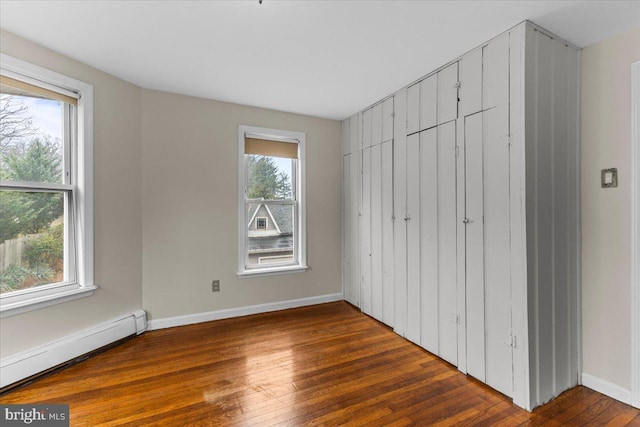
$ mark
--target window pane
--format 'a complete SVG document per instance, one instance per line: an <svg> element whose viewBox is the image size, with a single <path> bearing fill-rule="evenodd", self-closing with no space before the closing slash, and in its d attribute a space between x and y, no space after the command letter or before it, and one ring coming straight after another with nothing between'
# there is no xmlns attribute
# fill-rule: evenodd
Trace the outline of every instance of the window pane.
<svg viewBox="0 0 640 427"><path fill-rule="evenodd" d="M49 183L63 183L63 123L64 119L63 110L64 105L61 101L29 96L0 93L0 179L11 181L25 181Z"/></svg>
<svg viewBox="0 0 640 427"><path fill-rule="evenodd" d="M293 189L292 178L293 164L296 160L285 158L269 156L253 155L247 155L247 199L280 200L284 199L288 200L292 200Z"/></svg>
<svg viewBox="0 0 640 427"><path fill-rule="evenodd" d="M0 191L0 293L4 293L62 281L64 280L64 194L51 192L36 192Z"/></svg>
<svg viewBox="0 0 640 427"><path fill-rule="evenodd" d="M248 227L248 267L269 264L286 264L295 262L294 253L294 220L295 216L294 205L290 204L284 205L280 204L248 202L247 205L249 222ZM266 221L259 221L260 218L266 218Z"/></svg>

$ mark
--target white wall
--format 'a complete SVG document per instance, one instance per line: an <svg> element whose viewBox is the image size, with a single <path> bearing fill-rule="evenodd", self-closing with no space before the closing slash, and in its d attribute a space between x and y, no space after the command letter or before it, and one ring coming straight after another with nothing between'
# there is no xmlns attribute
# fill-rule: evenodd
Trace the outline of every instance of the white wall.
<svg viewBox="0 0 640 427"><path fill-rule="evenodd" d="M583 344L583 372L628 390L631 386L630 361L631 320L630 307L630 262L640 263L630 258L631 206L630 83L630 64L640 59L640 27L633 30L585 48L582 57L582 228L582 290ZM618 168L618 187L605 189L600 187L600 170L612 167Z"/></svg>
<svg viewBox="0 0 640 427"><path fill-rule="evenodd" d="M148 311L151 320L341 292L341 251L340 198L341 160L340 122L149 90L142 90L142 104L143 284L143 308ZM239 124L306 132L307 237L309 270L303 273L244 279L237 278L237 189L238 163L237 154L238 128ZM211 293L211 282L214 278L221 281L221 293Z"/></svg>
<svg viewBox="0 0 640 427"><path fill-rule="evenodd" d="M100 288L93 296L18 315L0 320L0 357L4 357L76 332L127 313L142 306L141 272L142 252L141 164L141 92L140 88L2 30L0 34L0 51L4 53L94 85L94 187L95 235L95 282Z"/></svg>

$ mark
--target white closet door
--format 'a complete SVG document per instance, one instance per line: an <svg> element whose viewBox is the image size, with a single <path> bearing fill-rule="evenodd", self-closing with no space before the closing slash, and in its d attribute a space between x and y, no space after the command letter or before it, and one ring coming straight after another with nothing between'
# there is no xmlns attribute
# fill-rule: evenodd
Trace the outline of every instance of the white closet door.
<svg viewBox="0 0 640 427"><path fill-rule="evenodd" d="M350 222L351 218L350 211L351 207L350 200L350 154L343 155L342 174L342 207L343 245L342 250L343 260L342 264L343 268L342 278L344 299L350 302L351 298L350 294L351 288L350 280L351 278L351 252L350 248L352 243L350 239L352 235L348 232L351 228ZM344 121L343 123L343 133L344 131ZM346 121L348 125L348 119Z"/></svg>
<svg viewBox="0 0 640 427"><path fill-rule="evenodd" d="M483 47L483 106L483 111L498 105L507 104L509 101L509 34L506 33L492 41L487 45Z"/></svg>
<svg viewBox="0 0 640 427"><path fill-rule="evenodd" d="M420 84L416 83L407 89L407 108L406 112L407 116L407 127L406 131L408 135L419 131L420 125Z"/></svg>
<svg viewBox="0 0 640 427"><path fill-rule="evenodd" d="M371 143L373 145L379 145L382 141L382 124L383 118L382 103L380 103L371 109L372 118Z"/></svg>
<svg viewBox="0 0 640 427"><path fill-rule="evenodd" d="M438 147L437 128L433 128L420 133L420 229L420 236L421 306L421 345L429 351L435 354L439 354L438 339L438 239Z"/></svg>
<svg viewBox="0 0 640 427"><path fill-rule="evenodd" d="M371 206L370 202L371 190L371 149L364 149L362 152L362 203L360 221L360 233L361 283L361 303L360 307L364 313L371 313Z"/></svg>
<svg viewBox="0 0 640 427"><path fill-rule="evenodd" d="M459 96L460 100L459 107L459 116L464 117L471 114L476 113L482 110L482 52L482 48L478 48L464 55L460 61L460 83Z"/></svg>
<svg viewBox="0 0 640 427"><path fill-rule="evenodd" d="M363 112L362 119L362 128L363 148L369 148L372 144L372 109L368 109Z"/></svg>
<svg viewBox="0 0 640 427"><path fill-rule="evenodd" d="M349 153L350 151L349 133L350 131L350 120L347 118L341 122L341 132L342 150L342 154L344 155Z"/></svg>
<svg viewBox="0 0 640 427"><path fill-rule="evenodd" d="M420 130L424 130L436 126L437 122L437 92L438 88L437 81L437 74L434 74L420 82Z"/></svg>
<svg viewBox="0 0 640 427"><path fill-rule="evenodd" d="M455 155L456 135L456 125L454 121L438 126L437 173L437 226L438 230L437 239L438 315L439 335L439 356L454 365L458 363L457 322L457 306L456 299L457 295L456 232L456 159Z"/></svg>
<svg viewBox="0 0 640 427"><path fill-rule="evenodd" d="M377 320L382 320L382 213L382 177L381 146L378 144L370 148L371 166L371 246L371 312L369 314Z"/></svg>
<svg viewBox="0 0 640 427"><path fill-rule="evenodd" d="M394 252L393 247L394 243L393 224L393 146L393 142L390 140L383 143L381 147L382 165L382 266L383 270L382 279L382 322L390 326L394 327Z"/></svg>
<svg viewBox="0 0 640 427"><path fill-rule="evenodd" d="M393 258L394 270L394 332L401 336L406 336L407 309L407 227L404 219L406 211L406 184L407 180L406 169L406 137L406 90L402 89L394 95L394 110L395 114L394 122L393 157L393 198L394 210L393 237L394 241Z"/></svg>
<svg viewBox="0 0 640 427"><path fill-rule="evenodd" d="M437 104L437 124L442 124L457 118L458 98L458 89L457 85L458 81L458 63L455 62L437 73L437 85L438 89Z"/></svg>
<svg viewBox="0 0 640 427"><path fill-rule="evenodd" d="M485 299L484 285L485 281L484 262L484 230L483 217L484 213L483 198L483 125L482 120L483 112L465 117L465 138L464 142L465 158L466 225L465 229L466 239L466 301L467 373L485 382Z"/></svg>
<svg viewBox="0 0 640 427"><path fill-rule="evenodd" d="M405 337L416 344L420 344L420 327L421 323L420 308L420 218L420 159L419 134L416 133L407 137L407 227L407 324Z"/></svg>
<svg viewBox="0 0 640 427"><path fill-rule="evenodd" d="M485 324L486 384L509 396L513 395L511 328L511 289L509 256L510 241L509 214L509 126L508 105L503 105L484 112L484 177L485 255Z"/></svg>
<svg viewBox="0 0 640 427"><path fill-rule="evenodd" d="M355 114L349 118L349 135L350 149L350 153L356 153L360 146L358 139L358 124L359 114Z"/></svg>
<svg viewBox="0 0 640 427"><path fill-rule="evenodd" d="M348 301L355 306L360 307L360 288L361 286L359 249L360 245L359 240L359 215L360 211L359 196L360 160L360 155L357 151L349 155L349 171L350 175L349 180L349 202L350 206L349 213L350 217L348 230L350 245L350 265L351 265L349 282L350 288Z"/></svg>
<svg viewBox="0 0 640 427"><path fill-rule="evenodd" d="M394 125L394 97L390 97L382 103L382 142L390 141L393 139Z"/></svg>

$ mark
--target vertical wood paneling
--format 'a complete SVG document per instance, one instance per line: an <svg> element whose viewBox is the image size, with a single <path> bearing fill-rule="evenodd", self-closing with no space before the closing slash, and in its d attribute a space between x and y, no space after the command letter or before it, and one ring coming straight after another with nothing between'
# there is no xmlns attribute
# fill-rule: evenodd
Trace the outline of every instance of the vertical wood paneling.
<svg viewBox="0 0 640 427"><path fill-rule="evenodd" d="M350 127L350 120L347 118L341 122L341 134L342 150L342 154L344 155L349 153L350 151L350 143L349 139Z"/></svg>
<svg viewBox="0 0 640 427"><path fill-rule="evenodd" d="M483 48L483 109L488 109L500 105L505 104L509 102L509 34L506 33L491 41L488 45Z"/></svg>
<svg viewBox="0 0 640 427"><path fill-rule="evenodd" d="M406 134L408 135L419 131L420 123L420 84L416 83L408 88L406 92Z"/></svg>
<svg viewBox="0 0 640 427"><path fill-rule="evenodd" d="M461 86L459 90L459 96L460 100L459 107L459 117L464 117L482 110L482 81L483 77L482 68L482 48L478 48L464 55L460 61L460 78Z"/></svg>
<svg viewBox="0 0 640 427"><path fill-rule="evenodd" d="M437 81L438 77L437 74L434 74L420 82L420 130L424 130L437 125L437 113L438 85Z"/></svg>
<svg viewBox="0 0 640 427"><path fill-rule="evenodd" d="M394 125L394 97L390 97L382 103L382 142L390 141L393 139Z"/></svg>
<svg viewBox="0 0 640 427"><path fill-rule="evenodd" d="M420 133L420 194L419 198L420 204L420 239L421 245L420 249L421 295L421 346L435 354L439 354L438 341L439 320L438 313L438 185L438 135L437 128L433 128Z"/></svg>
<svg viewBox="0 0 640 427"><path fill-rule="evenodd" d="M467 373L467 348L466 281L466 235L465 231L466 227L463 222L466 213L465 170L465 152L464 148L465 136L465 119L456 120L456 149L457 153L456 160L456 233L457 249L456 247L457 273L457 312L459 317L458 336L458 369L462 372Z"/></svg>
<svg viewBox="0 0 640 427"><path fill-rule="evenodd" d="M481 381L485 381L485 323L484 280L485 276L484 267L484 230L482 218L484 214L483 197L483 171L482 156L483 133L482 112L465 117L465 169L466 217L470 221L466 226L466 275L467 363L467 372Z"/></svg>
<svg viewBox="0 0 640 427"><path fill-rule="evenodd" d="M355 153L359 149L360 145L358 138L358 130L359 126L358 123L359 118L359 114L355 114L349 118L349 131L350 153Z"/></svg>
<svg viewBox="0 0 640 427"><path fill-rule="evenodd" d="M438 248L438 309L439 345L439 355L446 360L454 365L458 364L457 337L457 305L456 301L457 293L456 256L456 161L455 157L456 129L455 122L450 122L438 127L438 171L437 178L438 200L437 204Z"/></svg>
<svg viewBox="0 0 640 427"><path fill-rule="evenodd" d="M382 279L382 322L390 326L394 327L394 282L393 219L393 141L390 140L383 143L381 147L382 166L382 266L383 270Z"/></svg>
<svg viewBox="0 0 640 427"><path fill-rule="evenodd" d="M457 87L458 77L458 61L437 72L437 125L442 124L457 118L458 104L458 91Z"/></svg>
<svg viewBox="0 0 640 427"><path fill-rule="evenodd" d="M394 271L394 331L402 336L406 336L407 312L407 246L406 223L404 219L406 212L406 141L407 137L406 124L406 90L401 90L395 94L394 140L393 145L394 178L393 182L394 190Z"/></svg>
<svg viewBox="0 0 640 427"><path fill-rule="evenodd" d="M350 258L351 269L349 282L351 287L349 294L350 299L348 301L355 306L360 307L360 290L361 284L360 273L360 259L359 250L360 246L359 235L359 215L360 211L359 198L360 161L361 157L358 151L350 154L349 159L350 164L349 168L350 172L349 184L350 188L349 193L350 215L349 228L348 232L350 236L350 249L351 253Z"/></svg>
<svg viewBox="0 0 640 427"><path fill-rule="evenodd" d="M349 231L351 230L351 226L350 222L351 218L350 210L351 206L350 201L350 154L343 155L342 168L342 244L342 267L343 265L342 276L343 292L345 300L350 301L351 299L350 293L351 289L350 279L351 277L351 252L350 248L352 243L350 239L351 235ZM348 123L348 119L343 122L343 138L344 136L344 122Z"/></svg>
<svg viewBox="0 0 640 427"><path fill-rule="evenodd" d="M372 109L367 109L362 114L362 132L363 148L371 147L372 143Z"/></svg>
<svg viewBox="0 0 640 427"><path fill-rule="evenodd" d="M510 238L509 215L509 106L504 104L483 113L484 139L483 143L484 183L485 252L485 331L486 383L510 397L513 392L511 333L511 275L509 263L504 261L509 259Z"/></svg>
<svg viewBox="0 0 640 427"><path fill-rule="evenodd" d="M382 127L383 117L382 105L383 104L379 103L371 109L372 118L371 143L373 145L378 145L383 141L382 137L383 125Z"/></svg>
<svg viewBox="0 0 640 427"><path fill-rule="evenodd" d="M419 207L420 201L420 165L419 134L411 134L407 139L407 163L406 167L407 173L407 219L407 317L406 338L420 345L421 326L420 313L421 309L420 280L421 273L420 268L420 211Z"/></svg>
<svg viewBox="0 0 640 427"><path fill-rule="evenodd" d="M372 293L371 288L371 193L371 148L362 150L362 175L361 182L362 190L361 197L362 203L360 219L360 233L361 281L361 310L370 315L372 302L371 297Z"/></svg>
<svg viewBox="0 0 640 427"><path fill-rule="evenodd" d="M371 311L369 314L378 320L382 321L382 306L383 302L382 297L382 177L381 146L378 144L370 148L371 170L371 222L370 226L371 232Z"/></svg>

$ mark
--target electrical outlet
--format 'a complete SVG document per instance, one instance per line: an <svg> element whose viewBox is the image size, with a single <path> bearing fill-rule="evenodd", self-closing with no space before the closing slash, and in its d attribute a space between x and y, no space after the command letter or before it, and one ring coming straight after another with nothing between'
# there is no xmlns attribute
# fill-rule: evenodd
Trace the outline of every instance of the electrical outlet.
<svg viewBox="0 0 640 427"><path fill-rule="evenodd" d="M213 280L212 283L212 292L220 292L220 281L218 280Z"/></svg>

